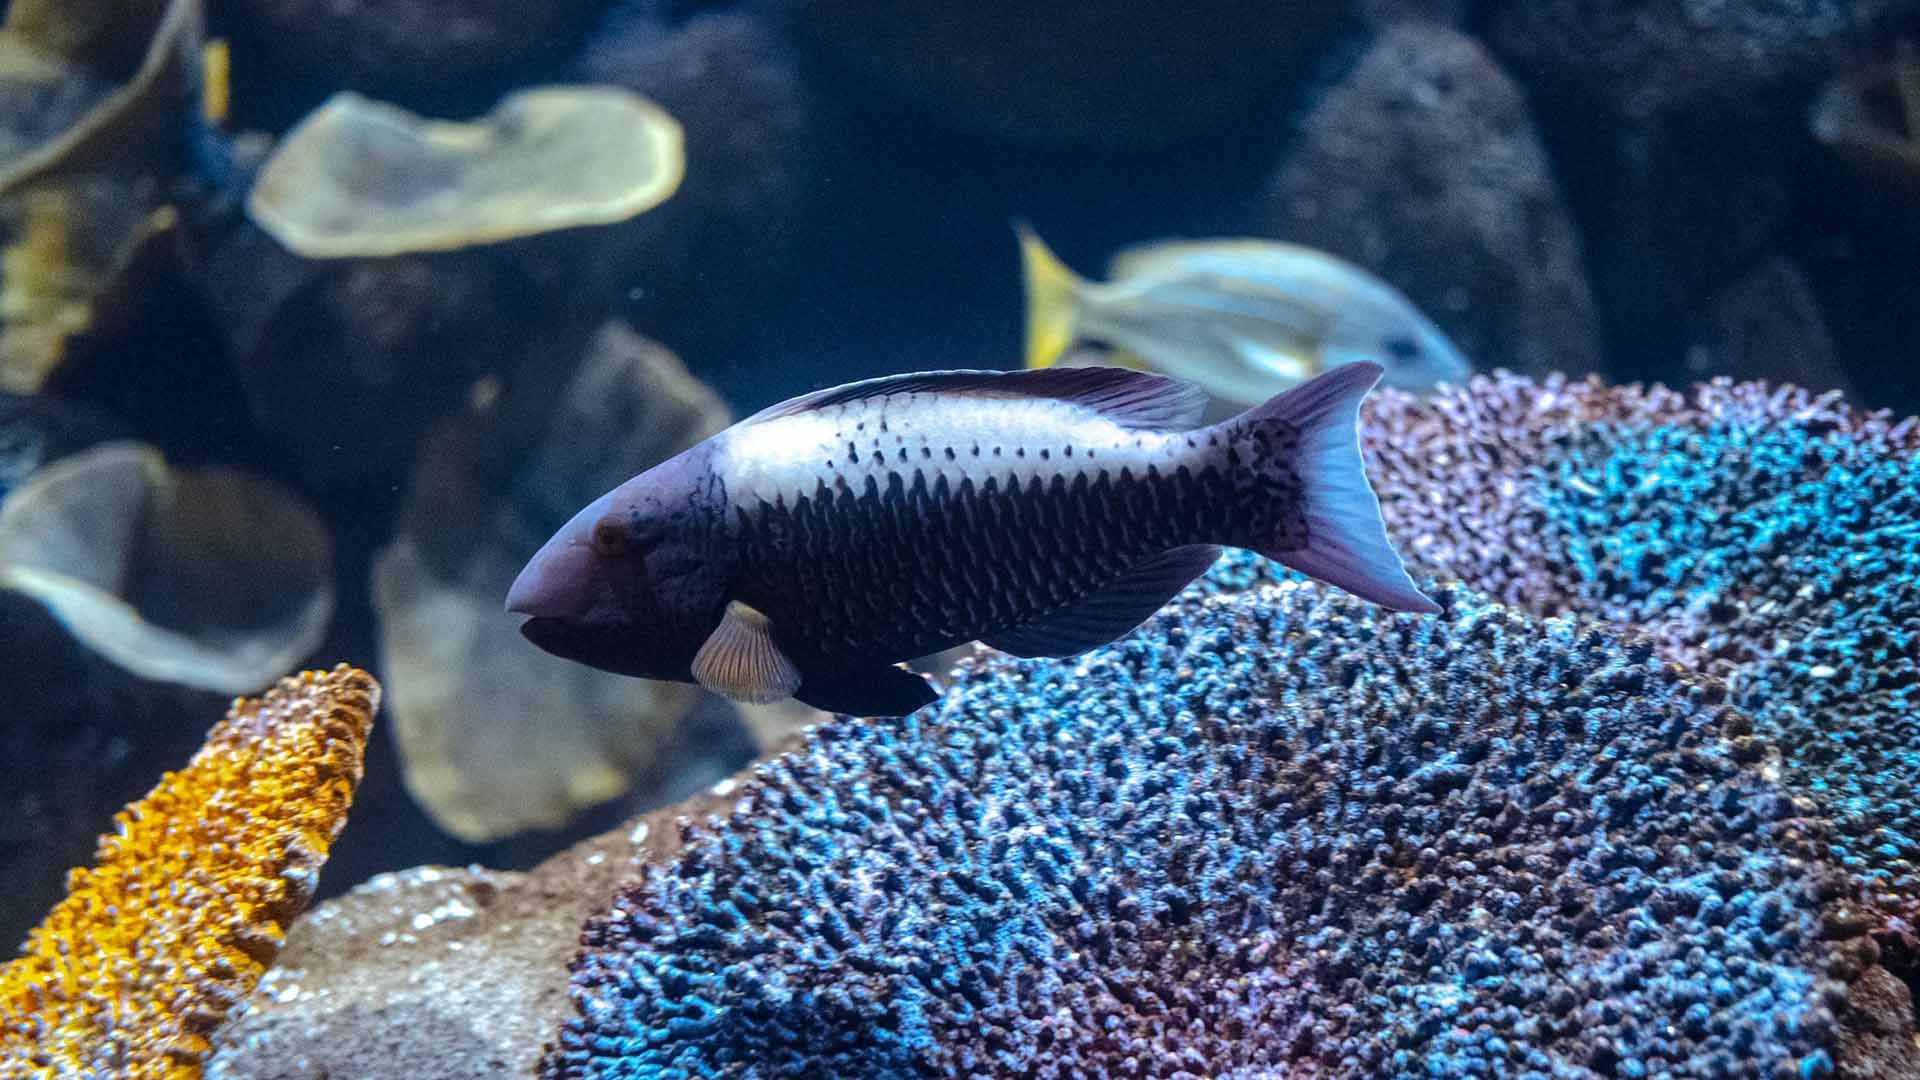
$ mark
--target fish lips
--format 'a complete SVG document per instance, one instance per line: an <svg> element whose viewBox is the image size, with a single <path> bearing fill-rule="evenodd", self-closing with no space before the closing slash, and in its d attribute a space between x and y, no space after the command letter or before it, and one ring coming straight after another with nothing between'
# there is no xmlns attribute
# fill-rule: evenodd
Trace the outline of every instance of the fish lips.
<svg viewBox="0 0 1920 1080"><path fill-rule="evenodd" d="M600 626L551 617L533 616L521 624L520 631L529 642L552 655L613 673L638 677L664 677L645 663L647 652L626 628Z"/></svg>

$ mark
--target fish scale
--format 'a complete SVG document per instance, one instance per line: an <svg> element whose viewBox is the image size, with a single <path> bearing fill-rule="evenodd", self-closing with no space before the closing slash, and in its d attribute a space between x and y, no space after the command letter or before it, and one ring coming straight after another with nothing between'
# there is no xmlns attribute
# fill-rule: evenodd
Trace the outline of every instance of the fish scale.
<svg viewBox="0 0 1920 1080"><path fill-rule="evenodd" d="M991 476L977 488L970 478L944 493L917 467L909 478L895 471L857 496L849 488L744 508L738 517L749 524L739 536L739 597L756 608L794 613L778 632L780 644L798 658L827 663L884 648L934 652L1049 613L1113 581L1132 567L1170 548L1210 539L1195 530L1210 523L1197 511L1228 484L1219 468L1169 474L1098 471L1091 479L1056 474L1046 483ZM875 597L908 597L907 604L878 604ZM916 513L916 503L937 507L933 513ZM1085 498L1068 494L1084 483Z"/></svg>

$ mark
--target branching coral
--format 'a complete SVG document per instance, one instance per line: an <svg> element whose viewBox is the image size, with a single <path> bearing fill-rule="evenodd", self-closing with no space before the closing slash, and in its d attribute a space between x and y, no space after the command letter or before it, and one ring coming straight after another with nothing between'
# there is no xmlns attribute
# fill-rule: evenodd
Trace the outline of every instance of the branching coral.
<svg viewBox="0 0 1920 1080"><path fill-rule="evenodd" d="M166 775L146 798L128 807L101 840L95 866L72 873L68 895L28 937L23 955L0 970L0 1073L12 1076L194 1077L208 1048L207 1036L239 1004L279 949L286 926L307 904L329 847L345 821L380 692L366 673L343 666L283 680L260 700L239 700L184 769Z"/></svg>
<svg viewBox="0 0 1920 1080"><path fill-rule="evenodd" d="M963 669L938 707L890 725L837 721L755 775L729 822L695 830L678 861L653 868L587 925L572 972L576 1013L542 1063L545 1077L750 1076L1820 1076L1830 1071L1839 1036L1835 1010L1876 952L1843 887L1817 869L1819 826L1751 766L1764 752L1716 684L1693 681L1606 630L1522 618L1459 590L1443 591L1446 616L1403 619L1310 586L1291 585L1236 597L1184 600L1133 636L1070 665L992 660Z"/></svg>
<svg viewBox="0 0 1920 1080"><path fill-rule="evenodd" d="M1831 395L1721 381L1683 393L1552 380L1539 384L1502 375L1426 404L1384 395L1373 408L1367 431L1375 480L1395 534L1419 563L1538 613L1575 612L1645 629L1662 657L1726 679L1763 737L1780 747L1783 786L1814 801L1833 823L1831 856L1863 878L1883 912L1909 929L1920 916L1920 636L1920 421L1857 413Z"/></svg>

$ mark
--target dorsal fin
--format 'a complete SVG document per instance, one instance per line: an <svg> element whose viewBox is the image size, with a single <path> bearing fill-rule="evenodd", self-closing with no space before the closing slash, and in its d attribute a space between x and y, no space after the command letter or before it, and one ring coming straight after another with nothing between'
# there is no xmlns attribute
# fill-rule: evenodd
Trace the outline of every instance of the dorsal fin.
<svg viewBox="0 0 1920 1080"><path fill-rule="evenodd" d="M1077 404L1093 410L1126 427L1141 430L1187 430L1198 426L1207 401L1204 391L1194 384L1162 375L1103 366L1087 366L1014 371L982 370L951 370L903 374L861 381L809 393L767 408L743 421L748 424L809 412L840 404L898 394L931 393L1013 398L1046 398Z"/></svg>

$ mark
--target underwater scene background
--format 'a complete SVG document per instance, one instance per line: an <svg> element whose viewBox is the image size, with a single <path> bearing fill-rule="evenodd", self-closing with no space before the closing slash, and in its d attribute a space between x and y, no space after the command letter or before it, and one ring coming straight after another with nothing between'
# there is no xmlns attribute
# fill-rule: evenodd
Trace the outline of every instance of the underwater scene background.
<svg viewBox="0 0 1920 1080"><path fill-rule="evenodd" d="M1903 0L1244 0L931 3L927 0L11 0L0 24L0 1077L1920 1077L1920 62L1920 2ZM1401 614L1234 549L1139 627L1102 646L1051 659L969 645L913 660L940 698L899 718L847 716L613 673L537 649L503 605L523 566L584 507L649 468L796 394L908 371L1112 366L1193 381L1221 421L1352 361L1384 365L1357 429L1387 537L1439 614Z"/></svg>

